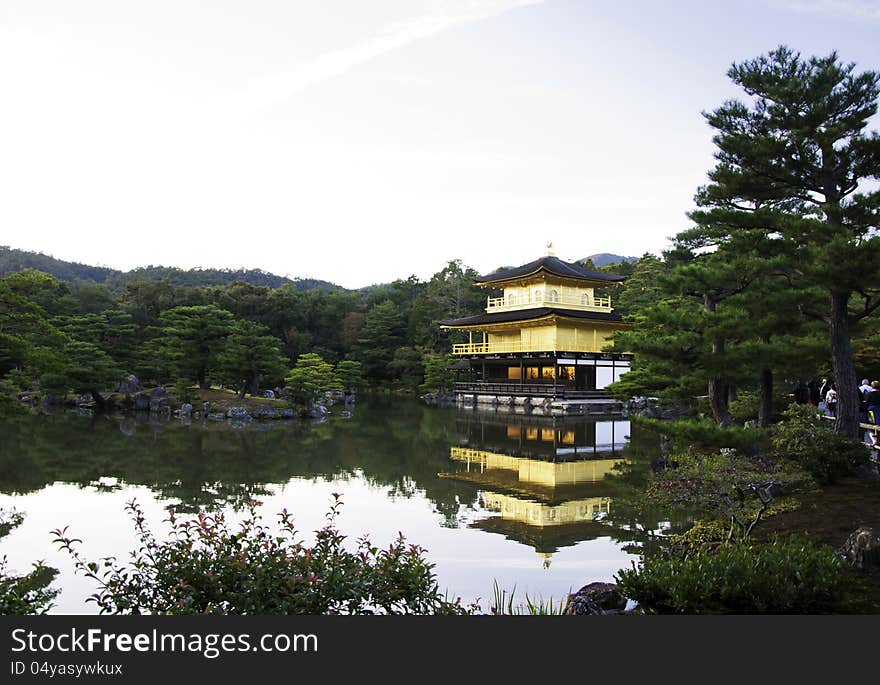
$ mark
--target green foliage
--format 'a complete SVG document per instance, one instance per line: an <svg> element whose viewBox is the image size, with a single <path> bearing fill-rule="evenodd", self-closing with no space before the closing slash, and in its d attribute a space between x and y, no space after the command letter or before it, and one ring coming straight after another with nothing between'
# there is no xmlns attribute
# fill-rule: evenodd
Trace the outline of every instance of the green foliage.
<svg viewBox="0 0 880 685"><path fill-rule="evenodd" d="M336 379L343 390L349 390L356 391L362 388L365 382L363 377L362 366L359 362L352 360L342 360L336 366L335 373Z"/></svg>
<svg viewBox="0 0 880 685"><path fill-rule="evenodd" d="M179 306L164 312L159 316L162 327L159 340L158 352L165 361L167 368L180 375L194 377L198 382L200 388L207 388L207 372L217 367L217 360L222 348L222 343L233 331L233 314L214 305L201 306Z"/></svg>
<svg viewBox="0 0 880 685"><path fill-rule="evenodd" d="M16 392L17 388L10 381L4 380L0 380L0 419L7 417L24 415L28 413L28 409L19 401Z"/></svg>
<svg viewBox="0 0 880 685"><path fill-rule="evenodd" d="M862 442L851 440L832 431L832 424L819 418L815 408L808 405L792 404L783 414L783 421L778 424L772 438L773 448L780 457L792 460L810 473L821 483L830 483L849 472L851 468L867 462L869 458L869 448Z"/></svg>
<svg viewBox="0 0 880 685"><path fill-rule="evenodd" d="M185 270L173 267L153 266L144 267L125 272L105 267L97 267L61 260L42 254L0 246L0 276L26 269L34 269L50 274L59 280L75 282L90 282L107 285L117 290L133 282L165 279L174 286L209 286L226 285L236 282L243 282L257 286L280 287L286 283L303 290L318 288L329 290L339 289L337 285L324 281L312 279L289 279L257 269L193 269Z"/></svg>
<svg viewBox="0 0 880 685"><path fill-rule="evenodd" d="M80 315L55 317L52 322L57 328L75 340L92 344L96 346L124 370L130 372L134 369L136 352L136 329L132 315L116 307L99 312Z"/></svg>
<svg viewBox="0 0 880 685"><path fill-rule="evenodd" d="M269 333L268 328L248 321L236 321L232 327L232 331L223 344L216 358L216 363L218 371L231 387L238 388L242 399L248 390L253 394L258 392L261 377L276 382L282 378L287 366L287 361L280 349L280 341Z"/></svg>
<svg viewBox="0 0 880 685"><path fill-rule="evenodd" d="M747 492L752 485L776 482L788 493L811 489L816 486L809 473L790 462L782 460L774 463L759 456L748 456L742 452L703 448L693 448L688 451L671 455L670 460L679 464L674 468L666 469L653 477L646 491L647 499L667 507L678 506L692 511L717 517L725 517L735 513L741 516L749 516L757 510L757 504L753 503L739 511L732 511L725 494L733 498L737 489Z"/></svg>
<svg viewBox="0 0 880 685"><path fill-rule="evenodd" d="M4 555L0 560L0 615L20 615L43 614L49 610L60 591L49 587L57 574L57 569L45 566L41 561L33 564L34 570L24 575L14 575L9 572L7 559ZM19 512L0 510L0 537L4 537L14 528L21 524L23 517Z"/></svg>
<svg viewBox="0 0 880 685"><path fill-rule="evenodd" d="M434 391L445 391L453 386L454 379L454 373L449 368L454 361L454 357L449 354L426 353L424 360L424 381L419 390L423 392Z"/></svg>
<svg viewBox="0 0 880 685"><path fill-rule="evenodd" d="M536 598L525 595L525 605L515 603L516 586L510 591L500 588L496 579L493 583L493 603L490 609L492 615L562 615L566 606L564 601L555 602L552 598L546 600L540 597Z"/></svg>
<svg viewBox="0 0 880 685"><path fill-rule="evenodd" d="M195 379L203 390L212 381L237 386L240 392L279 380L284 367L307 352L317 354L330 364L342 360L360 365L350 376L340 380L345 386L394 385L415 389L423 381L425 355L443 355L462 334L438 329L437 320L481 311L486 293L472 283L477 272L457 261L449 262L427 282L411 277L357 291L347 291L323 282L294 279L275 280L262 273L146 267L126 274L66 263L46 257L0 247L0 274L9 271L0 281L0 378L16 372L21 390L39 383L62 394L67 386L65 348L71 340L96 346L125 374L134 372L142 381L160 384L182 377ZM63 283L45 273L26 269L39 264L69 282Z"/></svg>
<svg viewBox="0 0 880 685"><path fill-rule="evenodd" d="M413 345L435 352L445 352L448 348L448 331L441 330L437 325L438 321L449 318L456 318L480 311L485 306L486 290L475 286L473 280L480 275L471 268L463 265L459 259L447 263L445 267L434 275L414 299L410 308L407 338ZM463 335L454 331L453 336Z"/></svg>
<svg viewBox="0 0 880 685"><path fill-rule="evenodd" d="M95 581L100 588L91 598L102 613L175 615L184 614L262 615L279 614L462 614L468 611L457 602L449 602L440 594L432 568L420 546L407 544L402 535L383 550L372 545L366 536L358 540L355 552L345 549L345 538L334 525L340 504L338 495L328 514L326 526L316 532L316 543L310 547L301 541L290 514L286 510L279 514L279 532L271 532L256 512L257 503L252 501L244 521L232 527L221 514L199 514L195 519L179 520L173 510L168 520L172 532L167 542L157 541L148 526L141 508L133 501L126 507L132 515L140 547L126 566L108 558L99 563L83 560L77 549L79 541L68 537L65 530L54 531L57 543L72 556L78 572Z"/></svg>
<svg viewBox="0 0 880 685"><path fill-rule="evenodd" d="M669 538L670 549L683 556L690 556L701 551L714 549L724 543L728 537L729 527L726 522L719 519L699 520L687 531Z"/></svg>
<svg viewBox="0 0 880 685"><path fill-rule="evenodd" d="M284 379L285 383L294 399L301 403L313 402L322 394L328 391L343 389L342 385L334 372L333 366L314 353L308 353L300 356L295 366Z"/></svg>
<svg viewBox="0 0 880 685"><path fill-rule="evenodd" d="M43 300L48 293L59 293L58 282L45 274L32 271L25 271L0 278L0 359L0 378L16 369L30 379L35 379L44 373L59 370L61 365L60 350L68 339L51 324L45 308L37 300Z"/></svg>
<svg viewBox="0 0 880 685"><path fill-rule="evenodd" d="M761 250L772 249L785 256L775 271L784 277L783 285L814 293L801 303L802 309L826 324L825 332L840 399L835 430L854 438L858 435L858 405L854 399L858 382L851 352L850 332L859 320L872 313L880 300L880 283L876 280L880 248L877 207L880 202L880 191L869 182L880 177L880 136L865 129L877 110L880 76L877 72L856 73L854 64L841 63L835 51L825 57L803 57L782 45L774 51L731 67L727 76L749 96L746 102L729 100L705 117L715 131L717 165L709 174L711 183L697 193L700 210L691 216L701 224L732 235L748 233L759 237Z"/></svg>
<svg viewBox="0 0 880 685"><path fill-rule="evenodd" d="M199 398L196 387L194 388L190 379L184 378L179 378L174 384L173 389L173 393L178 402L182 404L187 403L192 404L196 402Z"/></svg>
<svg viewBox="0 0 880 685"><path fill-rule="evenodd" d="M388 367L396 385L400 386L410 391L415 391L424 380L424 365L423 354L421 350L413 347L401 347L394 351L394 356Z"/></svg>
<svg viewBox="0 0 880 685"><path fill-rule="evenodd" d="M794 614L832 612L839 609L844 596L847 579L844 565L830 547L816 545L807 538L793 536L787 539L776 537L768 544L754 545L744 543L724 545L713 551L701 548L686 556L648 557L637 567L620 570L615 578L623 593L647 611L664 614L775 613Z"/></svg>
<svg viewBox="0 0 880 685"><path fill-rule="evenodd" d="M736 426L720 427L709 419L680 419L671 421L633 417L632 421L647 429L657 433L666 435L670 438L674 450L683 451L693 446L699 449L708 449L733 448L743 453L753 451L757 447L767 444L769 434L768 430Z"/></svg>
<svg viewBox="0 0 880 685"><path fill-rule="evenodd" d="M94 393L103 388L109 387L122 376L122 369L104 352L94 344L74 340L67 344L64 349L65 366L63 373L64 383L67 388L79 393L90 392Z"/></svg>
<svg viewBox="0 0 880 685"><path fill-rule="evenodd" d="M370 309L367 314L361 336L358 340L356 351L357 359L362 363L365 376L369 379L378 382L387 381L392 378L390 365L394 358L395 351L400 347L403 341L402 317L400 308L392 300L387 300Z"/></svg>

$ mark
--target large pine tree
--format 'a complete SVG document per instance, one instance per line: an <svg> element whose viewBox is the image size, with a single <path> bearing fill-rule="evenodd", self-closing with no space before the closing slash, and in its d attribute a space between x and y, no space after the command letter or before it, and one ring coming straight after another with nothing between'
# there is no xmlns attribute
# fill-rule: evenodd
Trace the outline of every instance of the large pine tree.
<svg viewBox="0 0 880 685"><path fill-rule="evenodd" d="M880 139L876 132L865 133L868 121L877 111L879 75L875 72L855 73L855 65L839 63L837 54L806 59L783 46L767 55L732 66L727 75L752 98L748 104L733 100L705 115L715 134L717 166L709 173L711 183L700 191L701 222L764 230L768 240L785 241L792 249L792 261L785 275L806 287L818 286L825 294L818 307L802 307L803 313L824 322L829 332L833 372L839 389L836 432L857 437L859 408L851 341L852 326L880 306L880 240L877 236L880 191L866 189L864 181L880 178Z"/></svg>

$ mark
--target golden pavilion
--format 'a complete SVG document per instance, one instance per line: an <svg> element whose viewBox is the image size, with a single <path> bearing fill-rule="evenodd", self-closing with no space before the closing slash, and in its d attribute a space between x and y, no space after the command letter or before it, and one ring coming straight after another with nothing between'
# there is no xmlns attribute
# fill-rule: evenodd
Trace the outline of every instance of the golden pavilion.
<svg viewBox="0 0 880 685"><path fill-rule="evenodd" d="M604 389L630 369L630 354L604 351L612 345L615 331L629 327L613 309L610 297L596 296L596 289L621 284L628 277L596 271L548 255L530 263L477 278L475 285L502 291L501 297L488 297L485 312L475 316L439 321L440 327L468 332L468 342L453 345L453 354L461 358L456 368L467 368L477 377L468 382L458 382L455 387L459 400L527 405L536 398L566 411L608 399Z"/></svg>

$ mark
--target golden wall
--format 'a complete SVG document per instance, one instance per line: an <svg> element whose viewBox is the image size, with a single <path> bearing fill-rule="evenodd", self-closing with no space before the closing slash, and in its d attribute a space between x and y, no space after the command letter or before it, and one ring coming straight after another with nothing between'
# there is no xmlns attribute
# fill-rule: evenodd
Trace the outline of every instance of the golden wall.
<svg viewBox="0 0 880 685"><path fill-rule="evenodd" d="M604 347L612 343L612 337L615 329L600 323L593 323L583 326L562 323L539 326L527 326L520 329L488 333L487 341L490 345L511 351L555 351L601 352Z"/></svg>

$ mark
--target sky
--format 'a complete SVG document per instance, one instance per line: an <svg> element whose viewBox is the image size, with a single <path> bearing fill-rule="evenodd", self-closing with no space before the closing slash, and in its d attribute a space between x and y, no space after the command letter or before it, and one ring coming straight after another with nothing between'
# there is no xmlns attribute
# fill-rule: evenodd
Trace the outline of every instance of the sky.
<svg viewBox="0 0 880 685"><path fill-rule="evenodd" d="M352 289L414 275L425 280L455 258L481 273L534 260L548 251L570 261L604 251L633 257L665 249L671 236L687 228L694 195L713 165L712 132L701 115L731 98L745 99L725 75L731 64L761 56L783 43L806 56L837 53L860 70L880 70L880 0L649 1L645 0L211 0L3 0L0 4L0 244L79 262L126 270L145 265L260 269L291 277L324 279Z"/></svg>

